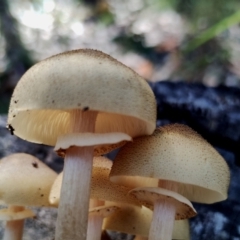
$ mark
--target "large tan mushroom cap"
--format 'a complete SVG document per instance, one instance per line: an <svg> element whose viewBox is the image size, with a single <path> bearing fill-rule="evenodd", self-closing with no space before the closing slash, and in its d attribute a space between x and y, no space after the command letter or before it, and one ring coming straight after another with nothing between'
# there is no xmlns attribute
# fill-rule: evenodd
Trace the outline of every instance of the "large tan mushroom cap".
<svg viewBox="0 0 240 240"><path fill-rule="evenodd" d="M153 187L158 185L158 179L171 181L178 184L178 192L192 201L207 203L211 203L227 199L227 194L230 177L229 169L226 162L218 152L198 134L190 128L184 125L176 124L172 124L157 129L152 136L142 137L137 138L131 143L127 143L119 152L114 162L110 175L110 180L116 183L120 183L124 185L132 187L145 186ZM137 181L141 179L140 183Z"/></svg>
<svg viewBox="0 0 240 240"><path fill-rule="evenodd" d="M15 88L10 105L8 123L14 134L24 139L32 142L41 143L54 146L57 140L58 136L64 135L70 131L70 111L77 109L85 111L95 111L99 112L96 122L96 133L119 132L126 133L132 137L151 134L155 130L156 114L156 103L153 92L145 80L138 75L132 70L108 55L99 51L87 49L82 49L59 54L44 60L35 65L25 73Z"/></svg>
<svg viewBox="0 0 240 240"><path fill-rule="evenodd" d="M3 158L0 162L0 203L5 205L28 206L51 206L48 199L51 187L54 181L57 176L57 174L46 165L35 157L28 154L22 153L16 153Z"/></svg>

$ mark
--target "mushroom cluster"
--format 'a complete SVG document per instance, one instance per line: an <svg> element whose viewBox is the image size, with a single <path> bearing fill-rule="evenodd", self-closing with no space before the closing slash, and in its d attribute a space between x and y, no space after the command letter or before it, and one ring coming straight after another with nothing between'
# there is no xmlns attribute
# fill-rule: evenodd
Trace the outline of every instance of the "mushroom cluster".
<svg viewBox="0 0 240 240"><path fill-rule="evenodd" d="M104 157L94 157L93 162L93 166L91 184L90 205L88 223L87 240L100 240L102 229L116 231L131 234L136 236L136 239L145 238L149 235L150 224L152 217L152 210L140 205L142 204L132 196L128 194L130 188L121 185L115 184L109 181L109 175L112 165L112 161ZM174 239L182 239L189 240L189 228L186 221L175 221L174 225L173 234ZM62 173L60 173L52 186L49 198L51 204L58 206L59 202L62 183Z"/></svg>
<svg viewBox="0 0 240 240"><path fill-rule="evenodd" d="M50 196L50 202L58 207L58 213L55 236L55 240L85 240L99 239L102 223L104 228L114 227L105 217L118 221L116 215L119 211L122 218L129 222L128 215L139 219L118 231L123 231L131 226L140 230L131 232L140 238L149 236L149 240L168 240L172 239L175 220L190 218L196 215L196 211L190 201L205 203L210 203L226 200L229 181L229 169L224 160L213 147L209 144L199 135L187 126L178 124L169 125L156 129L156 100L152 91L147 82L132 70L107 54L91 49L80 49L55 55L40 62L33 66L22 76L15 89L11 99L8 118L8 129L18 137L31 142L53 146L58 155L64 157L64 165L63 172L56 181ZM112 167L112 162L102 157L98 157L120 147L121 147ZM144 216L153 220L147 224ZM16 213L24 209L15 209ZM95 230L91 230L91 226L96 226Z"/></svg>
<svg viewBox="0 0 240 240"><path fill-rule="evenodd" d="M92 165L94 155L103 154L119 146L135 137L152 134L156 125L156 101L153 93L147 82L132 70L108 55L97 50L85 49L80 49L59 54L46 59L31 67L22 77L15 88L11 99L8 118L8 127L13 134L28 141L54 146L56 151L64 158L63 180L56 227L55 240L66 239L86 239Z"/></svg>
<svg viewBox="0 0 240 240"><path fill-rule="evenodd" d="M190 201L204 203L212 203L225 200L227 198L227 194L230 178L230 172L225 160L221 156L210 144L188 126L180 124L171 124L156 129L152 136L138 137L131 143L127 143L118 153L115 159L110 175L110 180L118 184L122 184L132 188L130 194L134 196L142 202L142 204L154 210L149 239L152 240L159 239L164 240L171 239L174 219L181 219L193 217L196 213Z"/></svg>
<svg viewBox="0 0 240 240"><path fill-rule="evenodd" d="M94 157L93 161L93 165L91 183L91 187L90 202L88 223L87 240L100 240L101 233L102 227L103 219L108 217L115 212L124 207L129 206L136 206L140 207L139 201L138 203L133 197L128 195L129 190L131 189L123 186L117 185L109 181L109 175L112 165L112 161L104 157ZM52 187L49 198L50 202L54 205L59 205L60 194L62 185L62 173L60 173L56 179Z"/></svg>

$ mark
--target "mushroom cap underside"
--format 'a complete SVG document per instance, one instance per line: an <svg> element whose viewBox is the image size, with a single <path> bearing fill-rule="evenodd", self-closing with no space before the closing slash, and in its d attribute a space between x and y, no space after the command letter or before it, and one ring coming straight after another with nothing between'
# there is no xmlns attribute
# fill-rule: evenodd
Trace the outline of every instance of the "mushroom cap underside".
<svg viewBox="0 0 240 240"><path fill-rule="evenodd" d="M99 51L87 49L67 52L53 56L38 63L31 68L22 76L15 89L11 100L8 119L8 125L16 135L26 140L38 143L42 143L54 146L59 135L64 135L70 130L70 111L78 109L84 111L95 111L99 112L96 122L96 132L100 133L107 132L123 132L133 137L150 134L154 131L156 122L156 101L153 93L147 82L132 70L106 54Z"/></svg>

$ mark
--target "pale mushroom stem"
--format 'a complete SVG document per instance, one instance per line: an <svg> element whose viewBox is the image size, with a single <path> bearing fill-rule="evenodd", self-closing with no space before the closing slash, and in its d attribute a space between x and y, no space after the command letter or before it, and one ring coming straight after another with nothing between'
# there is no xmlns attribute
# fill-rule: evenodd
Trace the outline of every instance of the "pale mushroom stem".
<svg viewBox="0 0 240 240"><path fill-rule="evenodd" d="M86 239L87 232L88 212L89 207L90 187L92 169L93 159L93 154L94 146L90 147L72 147L67 150L66 153L64 165L63 178L58 212L58 216L56 226L55 240L71 239L72 240ZM70 113L70 117L72 124L72 132L95 132L95 123L97 115L97 112L75 110Z"/></svg>
<svg viewBox="0 0 240 240"><path fill-rule="evenodd" d="M175 217L176 209L174 205L165 200L156 200L154 203L154 207L153 216L150 228L149 235L149 240L171 240L173 231Z"/></svg>
<svg viewBox="0 0 240 240"><path fill-rule="evenodd" d="M22 239L24 223L24 219L21 220L7 221L5 227L4 235L3 240L20 240ZM9 209L11 209L11 211L16 212L22 211L26 208L25 207L19 206L9 206Z"/></svg>
<svg viewBox="0 0 240 240"><path fill-rule="evenodd" d="M88 222L87 239L88 240L99 240L101 239L102 227L103 221L103 217L96 214L90 214Z"/></svg>

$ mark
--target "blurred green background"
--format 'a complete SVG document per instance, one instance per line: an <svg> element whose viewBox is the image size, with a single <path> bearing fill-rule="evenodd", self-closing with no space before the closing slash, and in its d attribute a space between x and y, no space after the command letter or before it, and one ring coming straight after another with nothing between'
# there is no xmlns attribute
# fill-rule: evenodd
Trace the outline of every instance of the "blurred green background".
<svg viewBox="0 0 240 240"><path fill-rule="evenodd" d="M18 81L27 69L40 60L60 52L80 48L89 48L98 49L111 55L132 68L149 81L158 81L165 80L176 81L201 82L209 86L225 85L239 87L240 67L239 63L240 55L240 0L224 0L139 0L61 0L57 1L49 0L0 0L0 113L7 113L10 98L13 90Z"/></svg>

